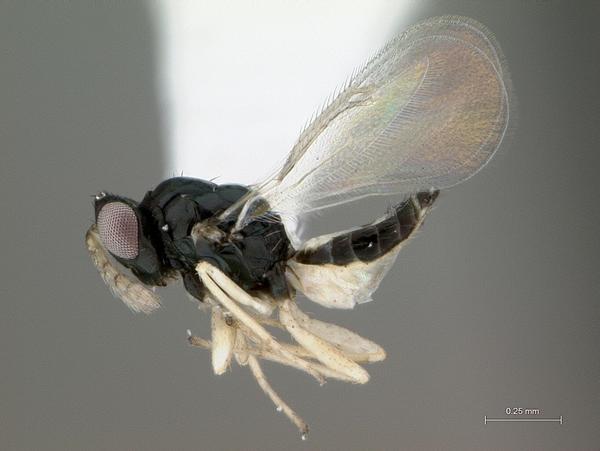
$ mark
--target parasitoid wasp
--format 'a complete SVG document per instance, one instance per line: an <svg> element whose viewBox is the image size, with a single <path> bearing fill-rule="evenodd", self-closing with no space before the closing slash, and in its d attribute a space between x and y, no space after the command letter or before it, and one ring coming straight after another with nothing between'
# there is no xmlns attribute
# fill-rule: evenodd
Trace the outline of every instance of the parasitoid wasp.
<svg viewBox="0 0 600 451"><path fill-rule="evenodd" d="M223 374L233 360L249 368L263 390L306 437L308 426L271 387L258 363L262 358L307 372L321 383L330 378L364 385L370 377L361 364L384 360L386 353L379 345L345 328L309 317L297 307L296 293L326 307L348 309L369 300L403 247L419 228L441 190L456 185L479 171L493 157L505 134L509 122L510 81L500 48L489 30L469 17L443 16L421 22L390 41L360 69L302 132L280 171L254 186L224 185L181 176L161 182L139 202L117 195L100 193L95 198L95 223L87 232L86 243L94 263L110 290L134 312L150 313L160 306L154 289L180 277L188 294L211 310L211 340L189 335L190 344L211 350L214 373ZM398 195L400 201L381 218L363 226L303 241L296 228L306 214L373 195ZM294 341L286 343L274 337L269 328L286 330ZM119 266L128 268L136 279L128 277Z"/></svg>

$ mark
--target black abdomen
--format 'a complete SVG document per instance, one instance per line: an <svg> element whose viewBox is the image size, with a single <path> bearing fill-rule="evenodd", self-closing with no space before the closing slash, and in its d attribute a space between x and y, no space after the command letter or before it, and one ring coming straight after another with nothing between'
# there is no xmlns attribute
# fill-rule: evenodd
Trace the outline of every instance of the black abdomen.
<svg viewBox="0 0 600 451"><path fill-rule="evenodd" d="M331 236L329 240L320 243L316 246L309 246L297 252L294 258L297 262L305 264L326 264L345 265L355 261L369 262L382 256L410 237L417 229L428 209L438 196L439 191L417 193L404 202L393 208L389 214L371 224L356 229Z"/></svg>

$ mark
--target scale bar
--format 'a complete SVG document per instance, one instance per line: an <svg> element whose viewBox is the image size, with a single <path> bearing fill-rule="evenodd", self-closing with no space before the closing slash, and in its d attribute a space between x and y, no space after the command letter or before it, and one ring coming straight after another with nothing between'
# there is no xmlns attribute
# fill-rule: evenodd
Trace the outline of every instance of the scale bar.
<svg viewBox="0 0 600 451"><path fill-rule="evenodd" d="M563 419L562 415L558 418L489 418L486 416L484 416L484 424L487 424L489 422L557 422L563 425Z"/></svg>

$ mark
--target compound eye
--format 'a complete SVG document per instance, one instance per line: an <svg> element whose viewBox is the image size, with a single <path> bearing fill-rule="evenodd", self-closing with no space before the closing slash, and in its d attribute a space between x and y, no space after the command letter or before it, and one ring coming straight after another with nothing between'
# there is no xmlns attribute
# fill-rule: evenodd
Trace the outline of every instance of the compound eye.
<svg viewBox="0 0 600 451"><path fill-rule="evenodd" d="M121 202L110 202L103 206L98 214L96 222L99 234L102 241L108 250L117 257L125 259L133 259L137 257L139 252L138 233L138 223L136 214L130 206Z"/></svg>

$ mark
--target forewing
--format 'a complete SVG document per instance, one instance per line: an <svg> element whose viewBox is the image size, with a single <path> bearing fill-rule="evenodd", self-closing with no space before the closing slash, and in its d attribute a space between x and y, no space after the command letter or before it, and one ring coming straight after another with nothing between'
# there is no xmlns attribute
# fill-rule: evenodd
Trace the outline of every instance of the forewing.
<svg viewBox="0 0 600 451"><path fill-rule="evenodd" d="M480 24L470 19L457 17L437 17L416 25L390 42L352 78L348 85L321 113L301 135L280 172L272 179L258 188L258 193L269 202L271 210L291 215L317 210L371 195L404 194L452 186L470 177L489 161L501 142L507 127L509 115L509 78L503 66L501 52L490 33Z"/></svg>

